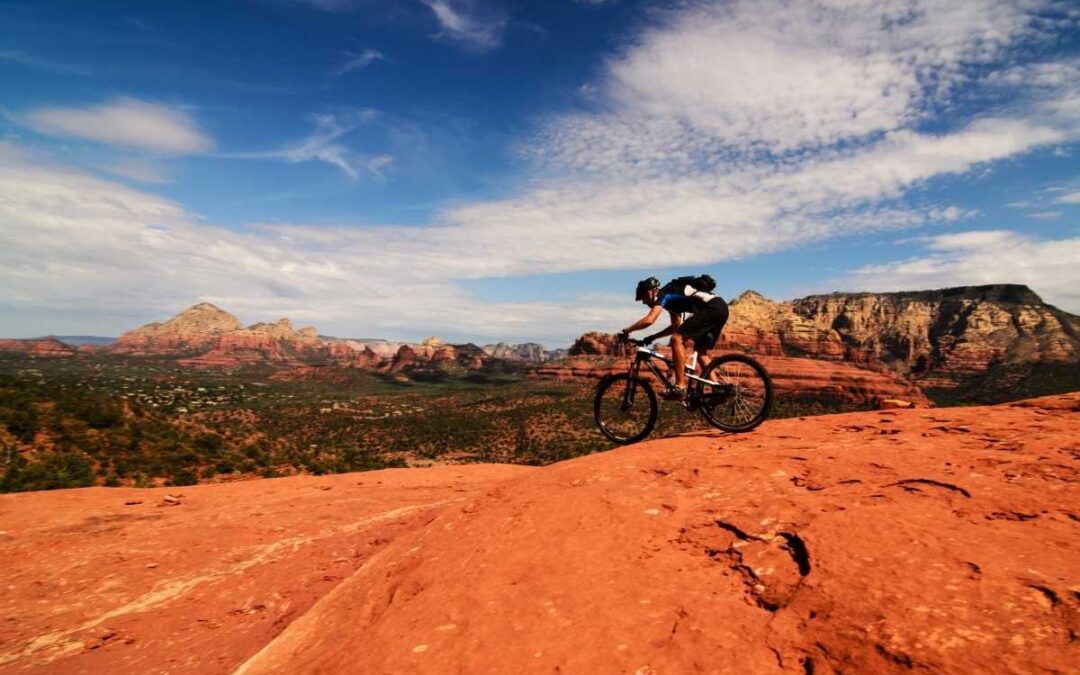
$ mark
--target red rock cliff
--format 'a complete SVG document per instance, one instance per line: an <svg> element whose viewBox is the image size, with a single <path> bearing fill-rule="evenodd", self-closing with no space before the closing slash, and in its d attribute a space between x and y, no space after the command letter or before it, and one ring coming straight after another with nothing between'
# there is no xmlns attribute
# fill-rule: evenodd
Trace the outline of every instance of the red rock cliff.
<svg viewBox="0 0 1080 675"><path fill-rule="evenodd" d="M749 291L731 303L731 318L719 346L766 354L806 355L816 358L847 361L891 370L926 385L949 386L984 371L992 364L1043 361L1080 364L1080 319L1046 304L1025 286L998 285L913 292L885 293L837 293L775 303Z"/></svg>

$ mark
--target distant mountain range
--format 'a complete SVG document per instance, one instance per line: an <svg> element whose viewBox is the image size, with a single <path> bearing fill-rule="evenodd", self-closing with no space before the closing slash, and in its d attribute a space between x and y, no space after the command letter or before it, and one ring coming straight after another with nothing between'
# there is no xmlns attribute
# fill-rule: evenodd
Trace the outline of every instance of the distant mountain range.
<svg viewBox="0 0 1080 675"><path fill-rule="evenodd" d="M989 374L995 376L994 386L1012 387L1041 368L1062 382L1057 387L1067 389L1069 382L1080 381L1080 318L1047 304L1025 285L989 285L925 291L888 293L833 293L777 303L749 290L731 302L731 317L717 348L777 357L801 357L849 364L895 376L925 388L960 388ZM193 367L237 367L247 365L294 367L339 365L392 371L431 367L477 369L495 361L538 366L572 356L612 354L614 336L597 333L583 335L570 350L548 350L537 344L447 344L434 337L419 343L325 337L311 327L295 329L288 319L244 327L234 316L209 303L198 303L163 323L150 323L113 339L85 336L0 341L0 349L50 357L95 353L166 357Z"/></svg>
<svg viewBox="0 0 1080 675"><path fill-rule="evenodd" d="M798 357L849 364L898 377L927 390L954 390L958 401L992 401L1080 389L1080 318L1047 304L1032 290L1023 285L989 285L914 292L878 293L833 293L777 303L748 290L730 303L730 318L717 349L742 351L769 357ZM611 354L614 350L614 335L591 333L581 337L569 350L572 357Z"/></svg>
<svg viewBox="0 0 1080 675"><path fill-rule="evenodd" d="M244 327L235 316L209 303L198 303L164 322L154 322L127 332L117 338L86 336L56 336L27 340L1 340L0 349L47 357L62 357L91 353L170 358L188 366L233 368L242 366L309 367L333 365L395 371L436 367L445 368L479 369L494 361L522 364L537 364L566 355L566 350L547 350L535 343L512 345L502 343L480 346L472 344L448 344L433 336L420 343L396 342L378 339L356 340L321 336L314 327L295 328L286 317L272 323L258 323Z"/></svg>

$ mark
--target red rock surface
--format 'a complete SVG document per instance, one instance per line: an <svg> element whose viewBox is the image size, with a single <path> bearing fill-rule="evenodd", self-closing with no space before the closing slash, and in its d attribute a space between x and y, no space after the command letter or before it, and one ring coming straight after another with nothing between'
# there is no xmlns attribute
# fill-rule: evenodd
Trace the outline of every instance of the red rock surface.
<svg viewBox="0 0 1080 675"><path fill-rule="evenodd" d="M0 339L0 351L9 351L22 353L33 357L56 358L65 358L73 356L81 350L51 337L35 339Z"/></svg>
<svg viewBox="0 0 1080 675"><path fill-rule="evenodd" d="M141 489L103 488L0 495L0 557L3 561L5 592L0 598L0 671L48 673L228 673L401 533L427 524L440 509L473 497L490 484L530 472L526 467L478 465L319 477L298 477L179 488Z"/></svg>
<svg viewBox="0 0 1080 675"><path fill-rule="evenodd" d="M0 496L0 552L6 564L1 666L10 672L238 673L489 673L900 672L914 669L946 673L1075 672L1080 616L1080 397L1079 393L993 407L887 411L771 421L750 434L697 433L657 440L536 469L495 466L442 467L183 488L176 506L164 501L169 490L93 489Z"/></svg>

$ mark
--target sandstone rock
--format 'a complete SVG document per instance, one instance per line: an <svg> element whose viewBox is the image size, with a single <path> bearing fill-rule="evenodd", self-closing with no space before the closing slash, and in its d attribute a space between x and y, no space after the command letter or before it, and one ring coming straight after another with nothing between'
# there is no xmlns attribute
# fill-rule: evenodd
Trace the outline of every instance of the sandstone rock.
<svg viewBox="0 0 1080 675"><path fill-rule="evenodd" d="M597 332L591 332L583 335L570 347L568 356L583 356L590 355L607 356L619 353L618 339L615 335Z"/></svg>
<svg viewBox="0 0 1080 675"><path fill-rule="evenodd" d="M524 343L512 345L502 342L486 345L480 347L485 353L493 358L512 361L537 364L546 362L566 356L566 350L547 350L542 345L535 343Z"/></svg>
<svg viewBox="0 0 1080 675"><path fill-rule="evenodd" d="M164 323L151 323L124 334L104 350L110 353L140 355L172 355L197 351L210 347L213 341L219 336L242 328L240 322L232 315L209 303L199 303L187 309Z"/></svg>
<svg viewBox="0 0 1080 675"><path fill-rule="evenodd" d="M286 317L275 323L257 323L245 329L233 330L215 338L209 350L197 356L182 360L182 364L198 367L233 367L261 364L291 367L302 366L311 361L321 359L325 354L324 346L313 327L301 332L296 331Z"/></svg>
<svg viewBox="0 0 1080 675"><path fill-rule="evenodd" d="M881 410L902 409L909 409L917 407L917 406L914 402L900 399L885 398L878 401L877 408Z"/></svg>
<svg viewBox="0 0 1080 675"><path fill-rule="evenodd" d="M1073 457L1080 432L1080 393L992 407L898 410L770 421L751 434L695 432L583 457L544 468L468 465L185 487L187 505L142 516L120 502L135 497L156 503L166 489L99 488L0 496L0 548L7 586L0 602L6 630L0 658L11 672L206 673L526 673L855 672L1072 672L1080 623L1077 522L1080 517L1080 472Z"/></svg>
<svg viewBox="0 0 1080 675"><path fill-rule="evenodd" d="M18 352L32 357L53 358L68 358L76 355L80 350L64 343L52 337L32 339L0 339L0 351Z"/></svg>
<svg viewBox="0 0 1080 675"><path fill-rule="evenodd" d="M378 368L384 363L384 359L374 352L371 348L356 341L330 341L325 344L329 360L339 366L373 369Z"/></svg>
<svg viewBox="0 0 1080 675"><path fill-rule="evenodd" d="M390 366L390 371L399 371L416 365L418 358L416 350L408 345L402 345L396 353Z"/></svg>
<svg viewBox="0 0 1080 675"><path fill-rule="evenodd" d="M780 353L841 360L894 371L928 386L950 386L985 371L991 364L1042 361L1080 363L1080 319L1043 303L1039 297L1025 286L999 285L912 292L886 293L838 293L804 298L775 304L750 291L731 303L731 318L719 346L772 355Z"/></svg>

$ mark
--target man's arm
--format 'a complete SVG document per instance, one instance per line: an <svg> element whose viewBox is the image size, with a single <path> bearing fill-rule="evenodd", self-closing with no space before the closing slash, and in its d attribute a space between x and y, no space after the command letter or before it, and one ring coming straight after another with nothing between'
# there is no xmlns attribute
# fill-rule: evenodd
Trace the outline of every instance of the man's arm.
<svg viewBox="0 0 1080 675"><path fill-rule="evenodd" d="M660 305L656 305L643 317L630 326L621 331L624 335L650 326L656 321L663 309Z"/></svg>
<svg viewBox="0 0 1080 675"><path fill-rule="evenodd" d="M672 334L682 323L682 318L681 314L669 312L671 322L668 327L656 333L645 338L645 342L649 343Z"/></svg>

